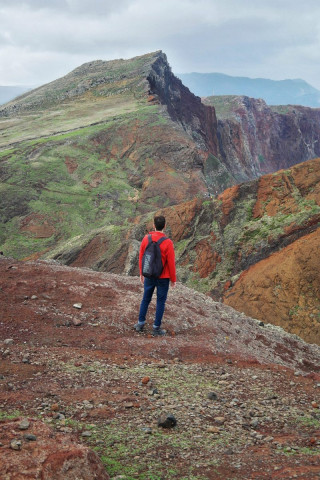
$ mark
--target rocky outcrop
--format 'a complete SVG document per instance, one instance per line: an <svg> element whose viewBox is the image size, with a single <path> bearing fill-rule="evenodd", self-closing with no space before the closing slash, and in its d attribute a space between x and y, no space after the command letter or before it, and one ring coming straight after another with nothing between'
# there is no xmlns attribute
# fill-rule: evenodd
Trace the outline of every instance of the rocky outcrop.
<svg viewBox="0 0 320 480"><path fill-rule="evenodd" d="M228 169L239 182L259 177L264 174L291 167L295 164L320 156L320 109L313 109L308 107L294 106L269 107L263 100L239 96L223 96L205 98L203 103L215 106L218 120L217 134L219 142L219 156Z"/></svg>
<svg viewBox="0 0 320 480"><path fill-rule="evenodd" d="M243 272L233 286L224 294L223 302L234 307L234 308L262 321L279 325L291 332L300 336L310 343L320 344L320 282L319 267L320 245L320 227L315 232L305 235L279 251L256 263Z"/></svg>
<svg viewBox="0 0 320 480"><path fill-rule="evenodd" d="M181 124L202 150L209 151L214 155L218 155L217 122L214 107L206 106L202 103L200 98L191 93L189 89L173 74L167 60L166 55L160 52L158 58L153 64L150 72L147 78L150 86L150 93L157 96L161 104L166 105L169 114L172 120Z"/></svg>

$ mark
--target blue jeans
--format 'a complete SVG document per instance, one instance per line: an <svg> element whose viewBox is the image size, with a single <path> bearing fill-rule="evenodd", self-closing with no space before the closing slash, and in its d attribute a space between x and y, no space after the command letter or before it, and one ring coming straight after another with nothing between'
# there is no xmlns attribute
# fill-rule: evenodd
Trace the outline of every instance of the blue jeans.
<svg viewBox="0 0 320 480"><path fill-rule="evenodd" d="M158 329L160 327L165 308L165 304L169 288L169 278L160 278L156 279L148 278L144 278L144 293L142 301L140 306L139 319L139 323L144 324L146 319L147 312L155 287L157 287L157 295L156 312L154 324L154 328Z"/></svg>

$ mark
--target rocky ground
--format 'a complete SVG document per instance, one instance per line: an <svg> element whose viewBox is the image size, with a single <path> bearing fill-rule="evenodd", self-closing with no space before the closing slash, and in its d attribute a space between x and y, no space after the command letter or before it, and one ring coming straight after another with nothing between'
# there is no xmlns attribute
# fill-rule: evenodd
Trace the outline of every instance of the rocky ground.
<svg viewBox="0 0 320 480"><path fill-rule="evenodd" d="M163 327L167 329L167 337L154 338L150 335L154 304L150 309L149 325L144 334L133 332L142 290L137 278L94 272L86 269L70 268L46 262L24 262L2 257L0 261L0 409L0 477L7 480L34 479L139 479L149 480L172 479L187 480L226 479L315 479L320 477L320 417L319 404L320 380L320 347L308 344L277 327L255 320L182 285L170 291ZM169 429L158 425L159 417L170 427L167 416L173 416L177 423Z"/></svg>

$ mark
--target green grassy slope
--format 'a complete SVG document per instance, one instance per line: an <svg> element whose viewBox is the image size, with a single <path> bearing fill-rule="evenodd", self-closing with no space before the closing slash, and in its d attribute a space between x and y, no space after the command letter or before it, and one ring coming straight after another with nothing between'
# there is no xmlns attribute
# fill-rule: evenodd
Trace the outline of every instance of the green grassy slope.
<svg viewBox="0 0 320 480"><path fill-rule="evenodd" d="M22 258L50 250L60 243L101 228L125 226L130 218L182 201L206 190L203 173L193 165L203 161L195 143L180 125L172 121L166 110L150 92L147 78L154 62L164 59L161 51L128 60L105 62L99 61L85 64L64 77L24 95L2 107L0 111L0 248L7 255Z"/></svg>

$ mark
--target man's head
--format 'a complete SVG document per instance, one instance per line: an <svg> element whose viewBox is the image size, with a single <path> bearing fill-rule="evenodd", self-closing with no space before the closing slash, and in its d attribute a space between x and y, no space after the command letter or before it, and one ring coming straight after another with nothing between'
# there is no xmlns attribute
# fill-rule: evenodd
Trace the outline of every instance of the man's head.
<svg viewBox="0 0 320 480"><path fill-rule="evenodd" d="M166 223L165 218L164 216L158 216L154 217L154 225L156 230L158 231L162 231L164 228Z"/></svg>

